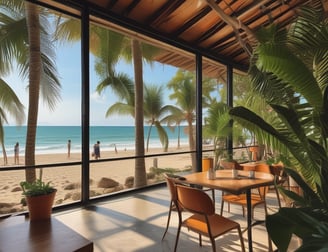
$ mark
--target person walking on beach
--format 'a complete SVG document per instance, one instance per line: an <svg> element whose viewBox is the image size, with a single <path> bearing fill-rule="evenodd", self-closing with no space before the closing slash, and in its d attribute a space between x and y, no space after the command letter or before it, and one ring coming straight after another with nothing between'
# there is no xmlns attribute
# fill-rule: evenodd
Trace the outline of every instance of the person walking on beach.
<svg viewBox="0 0 328 252"><path fill-rule="evenodd" d="M15 164L19 164L19 144L17 141L14 147L14 162Z"/></svg>
<svg viewBox="0 0 328 252"><path fill-rule="evenodd" d="M68 158L70 158L71 144L71 140L69 139L67 144L68 154Z"/></svg>
<svg viewBox="0 0 328 252"><path fill-rule="evenodd" d="M100 141L96 141L98 142L94 145L94 151L93 152L95 159L99 159L100 157Z"/></svg>

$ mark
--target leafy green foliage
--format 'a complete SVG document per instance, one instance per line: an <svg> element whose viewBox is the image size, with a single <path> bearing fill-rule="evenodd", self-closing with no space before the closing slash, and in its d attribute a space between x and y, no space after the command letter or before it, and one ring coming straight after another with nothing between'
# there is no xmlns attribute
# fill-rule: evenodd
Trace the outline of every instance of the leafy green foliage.
<svg viewBox="0 0 328 252"><path fill-rule="evenodd" d="M277 213L267 216L266 223L269 235L280 251L287 251L290 240L294 234L302 240L301 246L296 251L328 251L328 123L328 84L327 80L328 66L328 24L326 18L323 14L323 9L320 1L313 1L310 6L301 9L299 18L286 30L282 30L271 27L260 33L259 44L254 51L249 72L252 82L252 88L263 96L270 108L269 112L275 114L277 118L273 123L265 120L265 118L244 107L235 107L229 112L233 119L255 134L257 138L276 152L288 157L290 164L285 169L288 175L298 184L302 191L301 195L281 187L278 189L294 202L295 208L281 208Z"/></svg>
<svg viewBox="0 0 328 252"><path fill-rule="evenodd" d="M21 182L20 185L23 190L23 195L28 196L37 196L49 194L57 190L52 186L50 184L51 182L46 183L38 179L38 180L35 181L30 183L25 181Z"/></svg>

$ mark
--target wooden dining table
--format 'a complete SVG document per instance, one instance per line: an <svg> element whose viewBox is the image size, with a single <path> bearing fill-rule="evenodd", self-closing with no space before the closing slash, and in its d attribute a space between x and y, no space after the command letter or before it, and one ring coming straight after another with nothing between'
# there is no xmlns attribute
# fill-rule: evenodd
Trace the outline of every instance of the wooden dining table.
<svg viewBox="0 0 328 252"><path fill-rule="evenodd" d="M258 187L272 185L274 184L274 177L272 174L259 172L255 172L255 177L250 179L248 171L238 171L238 176L235 178L233 177L232 170L217 170L215 174L215 179L208 179L208 172L199 172L186 175L182 176L184 177L183 183L192 185L196 185L228 192L235 194L245 193L247 201L247 221L248 243L249 252L253 252L252 237L252 225L251 202L251 190Z"/></svg>
<svg viewBox="0 0 328 252"><path fill-rule="evenodd" d="M24 216L15 216L13 217L9 217L2 220L0 218L0 252L15 251L33 252L37 251L58 252L72 251L77 252L93 252L93 242L88 240L70 228L60 221L53 217L48 220L31 221Z"/></svg>

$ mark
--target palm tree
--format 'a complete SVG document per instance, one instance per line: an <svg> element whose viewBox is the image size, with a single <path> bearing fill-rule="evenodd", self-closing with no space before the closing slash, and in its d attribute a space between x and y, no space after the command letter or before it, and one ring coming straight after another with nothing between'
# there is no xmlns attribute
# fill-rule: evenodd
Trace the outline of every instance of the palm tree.
<svg viewBox="0 0 328 252"><path fill-rule="evenodd" d="M54 109L57 102L60 98L60 84L57 76L56 69L50 57L53 55L51 36L48 32L49 30L47 26L48 22L44 13L40 12L40 7L34 4L24 1L26 13L26 22L28 33L27 45L29 45L28 50L28 60L23 63L28 65L29 87L29 100L27 124L27 132L25 154L25 163L27 166L31 166L35 165L35 148L37 123L40 93L42 97L43 97L50 109ZM35 170L26 170L26 181L34 181L36 178Z"/></svg>
<svg viewBox="0 0 328 252"><path fill-rule="evenodd" d="M168 117L168 122L172 123L174 119L180 125L181 122L186 122L187 124L186 130L188 135L189 149L193 152L196 148L195 133L193 124L195 120L196 114L196 88L195 75L189 71L178 70L176 74L173 78L167 85L168 88L173 90L173 91L169 98L176 101L177 108L171 111L172 116ZM205 79L203 82L203 99L202 103L204 108L207 106L210 99L210 93L215 90L216 82L211 79ZM196 168L196 153L192 152L191 154L192 164L192 168L194 172Z"/></svg>
<svg viewBox="0 0 328 252"><path fill-rule="evenodd" d="M145 156L144 143L144 130L143 95L143 75L142 52L141 45L139 41L135 39L132 39L131 44L134 70L135 90L135 142L136 154L137 158L135 160L135 172L134 187L139 187L143 186L147 184L146 172L144 154Z"/></svg>
<svg viewBox="0 0 328 252"><path fill-rule="evenodd" d="M60 98L60 86L55 67L51 58L54 54L52 45L51 36L48 32L49 24L46 18L46 13L40 7L29 2L20 0L12 1L8 1L2 0L0 3L2 7L1 28L7 32L1 34L8 44L3 44L8 50L4 51L3 57L11 60L16 59L18 65L21 71L20 73L22 77L28 77L29 81L29 100L27 124L27 132L25 154L25 165L30 166L35 165L35 145L39 100L40 94L51 110L53 109ZM26 180L30 182L34 181L36 177L35 169L28 169L26 172Z"/></svg>
<svg viewBox="0 0 328 252"><path fill-rule="evenodd" d="M135 134L138 137L135 137L135 153L137 157L135 160L135 172L134 187L138 187L145 186L147 182L145 163L144 157L145 153L144 142L144 111L143 106L144 102L143 85L143 59L150 60L158 51L158 49L152 46L145 44L141 43L135 39L130 40L126 38L120 45L119 43L120 49L116 51L121 55L128 61L132 60L134 68L134 92L128 87L126 94L126 98L130 103L134 101ZM104 86L96 89L99 91L103 90ZM131 95L133 92L134 96L132 99Z"/></svg>
<svg viewBox="0 0 328 252"><path fill-rule="evenodd" d="M135 153L137 157L135 160L135 172L134 187L138 187L145 186L147 182L145 163L144 157L145 153L144 142L144 111L143 106L144 102L143 85L143 60L148 61L146 62L151 63L152 59L160 50L154 46L143 43L136 39L129 39L125 36L121 43L118 43L114 49L121 56L128 62L132 62L134 69L134 98L135 137ZM128 97L129 101L133 101L131 97ZM129 95L131 95L131 90L129 90Z"/></svg>
<svg viewBox="0 0 328 252"><path fill-rule="evenodd" d="M233 118L255 133L257 137L268 145L284 154L288 157L286 170L293 179L299 184L303 191L303 197L290 191L280 188L286 195L294 200L298 208L281 208L278 213L267 217L267 230L280 251L287 251L289 242L293 234L302 239L302 244L298 251L320 251L327 250L326 240L328 236L328 202L327 198L328 186L328 66L328 30L327 21L320 1L314 1L312 6L302 8L299 18L291 25L289 30L281 30L273 25L270 29L261 30L258 34L259 43L254 53L252 62L249 72L252 78L253 89L262 95L270 106L277 119L275 124L271 124L255 113L243 107L233 108L230 112Z"/></svg>
<svg viewBox="0 0 328 252"><path fill-rule="evenodd" d="M188 133L189 147L191 151L195 150L196 146L194 131L193 124L195 120L196 98L196 89L195 78L193 74L189 72L185 72L180 70L178 70L175 77L169 82L167 86L169 89L173 89L173 93L168 97L171 99L175 99L177 105L183 112L183 120L187 122L187 129ZM196 155L193 151L191 154L192 162L192 167L194 171L196 168Z"/></svg>
<svg viewBox="0 0 328 252"><path fill-rule="evenodd" d="M102 36L99 36L99 40L106 42L99 44L105 47L101 47L100 51L107 51L103 48L107 48L114 52L115 56L104 53L100 55L96 55L103 61L110 63L107 67L110 71L106 72L107 76L106 80L112 80L108 82L103 82L99 84L96 91L101 92L107 87L117 83L122 87L117 86L113 87L119 92L120 96L130 102L134 101L135 134L135 135L139 137L135 137L135 153L137 157L135 160L135 173L134 186L137 187L143 186L147 184L145 163L144 156L144 126L143 122L144 118L143 111L143 81L142 50L140 42L136 40L130 40L126 38L121 41L123 43L115 43L117 50L113 49L107 45L113 45ZM123 80L116 75L113 67L121 55L124 55L127 60L131 60L131 54L134 67L134 89L131 89L131 83L126 76L120 75L125 79ZM135 96L132 98L132 93ZM109 111L105 114L108 115ZM132 51L132 54L128 53ZM116 82L112 81L116 79ZM114 33L109 31L108 31L110 33Z"/></svg>
<svg viewBox="0 0 328 252"><path fill-rule="evenodd" d="M153 86L145 86L144 108L144 112L146 121L150 126L147 138L147 142L146 151L148 151L149 144L149 140L151 132L152 126L155 126L156 128L162 144L164 152L166 152L168 148L169 140L167 134L165 130L162 126L162 123L167 121L167 118L171 116L171 112L175 110L175 107L171 105L163 105L163 86L157 86L151 85Z"/></svg>
<svg viewBox="0 0 328 252"><path fill-rule="evenodd" d="M130 39L124 36L120 43L111 43L102 36L99 36L98 39L105 42L101 44L105 47L101 49L107 48L114 53L114 57L109 54L102 54L101 58L103 57L107 57L108 61L112 63L112 68L116 62L117 64L117 60L121 55L128 62L133 62L134 70L134 91L131 90L131 86L128 82L125 87L129 86L129 88L125 88L125 96L128 101L134 101L135 135L135 153L137 157L135 160L135 173L134 186L137 187L145 186L147 182L145 163L144 157L145 153L144 142L144 114L143 104L144 100L143 87L143 59L151 63L151 59L159 52L159 49L153 46L143 43L135 39ZM107 85L97 86L98 92L101 92ZM111 74L115 73L115 71L108 71L108 76L111 80ZM133 92L134 94L134 98L130 97ZM115 36L121 36L120 34ZM114 32L108 31L110 33Z"/></svg>

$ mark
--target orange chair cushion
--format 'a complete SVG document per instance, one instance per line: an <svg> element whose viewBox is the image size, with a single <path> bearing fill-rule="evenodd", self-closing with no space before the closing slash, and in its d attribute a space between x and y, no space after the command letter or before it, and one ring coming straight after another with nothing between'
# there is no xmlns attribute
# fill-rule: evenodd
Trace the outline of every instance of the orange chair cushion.
<svg viewBox="0 0 328 252"><path fill-rule="evenodd" d="M213 238L221 235L231 230L239 227L238 223L217 214L213 214L215 215L208 216L211 230ZM206 236L208 236L208 231L206 222L205 217L204 215L196 214L195 214L183 221L182 225L198 233L200 233Z"/></svg>

